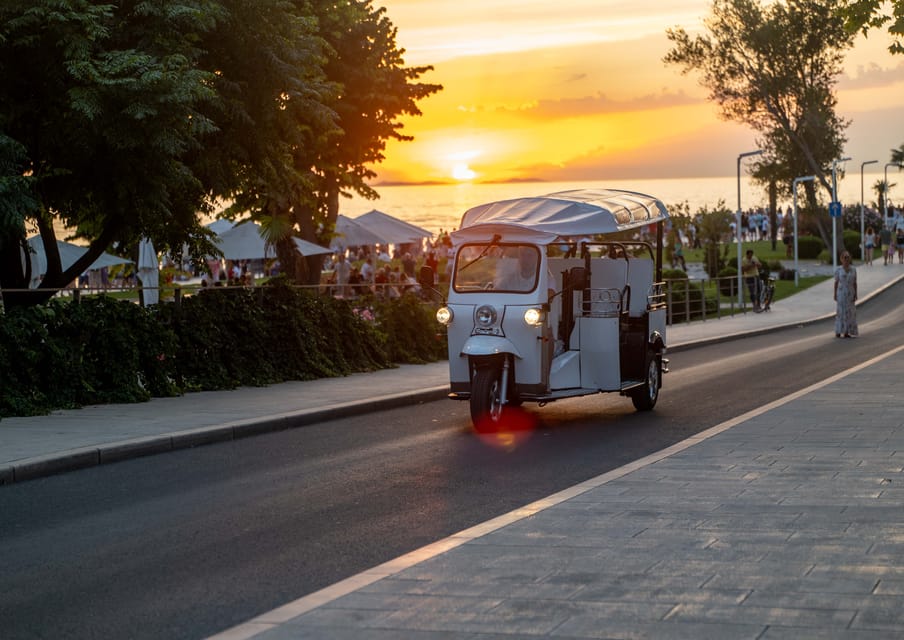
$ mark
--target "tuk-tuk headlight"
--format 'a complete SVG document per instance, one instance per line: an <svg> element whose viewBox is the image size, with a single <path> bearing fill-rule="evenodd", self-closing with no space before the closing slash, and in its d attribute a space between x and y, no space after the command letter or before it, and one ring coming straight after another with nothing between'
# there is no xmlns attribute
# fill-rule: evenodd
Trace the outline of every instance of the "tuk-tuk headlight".
<svg viewBox="0 0 904 640"><path fill-rule="evenodd" d="M444 325L449 325L453 318L453 314L452 310L445 306L439 308L436 313L436 318L438 322Z"/></svg>
<svg viewBox="0 0 904 640"><path fill-rule="evenodd" d="M542 325L544 321L543 313L541 309L531 308L525 311L524 316L524 320L527 325L536 327Z"/></svg>
<svg viewBox="0 0 904 640"><path fill-rule="evenodd" d="M496 323L497 315L495 308L489 305L483 305L477 309L475 317L476 323L479 327L484 329L493 327Z"/></svg>

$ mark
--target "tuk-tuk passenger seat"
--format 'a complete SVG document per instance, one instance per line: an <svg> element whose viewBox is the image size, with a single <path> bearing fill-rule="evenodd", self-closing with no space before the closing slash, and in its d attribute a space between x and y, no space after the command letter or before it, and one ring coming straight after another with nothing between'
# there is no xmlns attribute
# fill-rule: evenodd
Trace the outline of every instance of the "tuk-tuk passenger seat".
<svg viewBox="0 0 904 640"><path fill-rule="evenodd" d="M633 317L639 317L644 315L648 308L648 296L654 281L655 266L651 258L633 258L628 261L627 282L631 292L629 303L628 314Z"/></svg>

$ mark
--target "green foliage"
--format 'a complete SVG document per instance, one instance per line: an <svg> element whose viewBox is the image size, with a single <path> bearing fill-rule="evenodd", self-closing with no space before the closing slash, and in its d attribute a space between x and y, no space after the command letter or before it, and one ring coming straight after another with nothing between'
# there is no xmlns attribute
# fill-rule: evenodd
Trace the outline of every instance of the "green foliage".
<svg viewBox="0 0 904 640"><path fill-rule="evenodd" d="M706 295L705 283L701 281L690 281L686 273L680 270L663 271L663 276L668 288L667 298L669 306L669 317L671 322L680 322L696 319L716 311L717 301Z"/></svg>
<svg viewBox="0 0 904 640"><path fill-rule="evenodd" d="M33 415L60 408L74 408L88 404L137 402L191 391L224 389L335 376L390 367L395 363L425 363L446 357L445 340L439 339L431 310L411 294L394 301L374 301L356 306L345 300L316 295L280 283L256 289L213 287L192 296L146 308L107 296L87 297L77 303L69 299L55 299L44 305L13 309L0 318L0 416Z"/></svg>
<svg viewBox="0 0 904 640"><path fill-rule="evenodd" d="M13 310L0 317L0 366L6 372L0 381L0 415L30 415L56 408L72 408L89 404L147 401L152 395L173 395L176 391L166 364L175 354L175 336L155 322L152 312L134 304L120 302L104 297L93 297L76 304L57 299L46 305Z"/></svg>
<svg viewBox="0 0 904 640"><path fill-rule="evenodd" d="M721 241L730 231L730 224L734 217L726 207L724 201L720 200L712 212L706 206L697 213L697 230L704 252L704 269L711 278L720 271L726 263L729 249L729 245L721 245Z"/></svg>
<svg viewBox="0 0 904 640"><path fill-rule="evenodd" d="M820 238L813 236L801 236L798 240L798 257L801 259L817 259L825 247L824 244Z"/></svg>
<svg viewBox="0 0 904 640"><path fill-rule="evenodd" d="M386 338L385 343L389 358L394 362L424 363L438 360L447 356L446 344L437 331L437 325L432 307L426 307L414 294L405 294L399 300L376 303L376 316L379 328Z"/></svg>
<svg viewBox="0 0 904 640"><path fill-rule="evenodd" d="M737 295L737 278L738 272L736 267L732 266L725 266L718 272L719 286L720 293L725 296L734 297Z"/></svg>
<svg viewBox="0 0 904 640"><path fill-rule="evenodd" d="M401 115L418 115L417 101L442 88L415 81L431 67L406 67L385 10L365 0L351 2L263 0L130 0L116 3L66 2L59 0L7 0L0 4L0 257L0 286L23 289L27 284L16 239L29 224L48 237L59 222L91 244L83 257L63 271L51 243L41 293L6 297L7 305L35 304L49 299L52 288L65 287L106 250L133 251L141 237L149 237L160 251L181 252L185 246L196 265L218 251L200 220L221 199L234 203L230 212L278 222L269 229L298 230L311 241L319 228L332 229L340 194L351 189L370 197L376 193L366 184L389 139L403 140ZM283 263L287 269L294 263L294 248Z"/></svg>
<svg viewBox="0 0 904 640"><path fill-rule="evenodd" d="M845 229L842 234L842 242L845 250L849 252L854 259L862 259L860 243L861 236L859 232L852 229Z"/></svg>
<svg viewBox="0 0 904 640"><path fill-rule="evenodd" d="M680 269L663 269L662 276L662 280L688 280L688 274L684 271Z"/></svg>
<svg viewBox="0 0 904 640"><path fill-rule="evenodd" d="M837 115L835 85L841 72L845 52L854 43L854 35L847 29L835 3L824 0L797 0L793 2L766 2L762 0L714 0L702 34L692 35L682 28L668 29L667 35L673 46L663 61L679 66L684 73L695 72L725 119L747 125L758 134L757 144L765 153L759 161L751 161L758 180L786 193L796 176L816 174L818 184L828 189L826 166L841 155L845 141L844 132L849 122ZM811 205L816 206L815 185L804 186Z"/></svg>

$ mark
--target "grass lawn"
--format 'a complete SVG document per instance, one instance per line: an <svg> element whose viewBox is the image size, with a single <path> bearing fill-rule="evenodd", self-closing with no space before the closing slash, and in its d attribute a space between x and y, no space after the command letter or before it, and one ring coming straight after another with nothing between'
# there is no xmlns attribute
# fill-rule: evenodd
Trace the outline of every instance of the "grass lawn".
<svg viewBox="0 0 904 640"><path fill-rule="evenodd" d="M753 249L755 256L761 261L784 261L793 259L786 257L786 247L778 238L775 250L772 249L772 244L770 240L742 243L742 255L748 249ZM704 249L691 249L685 248L684 251L686 262L704 262ZM729 255L733 257L737 256L737 248L735 244L729 245Z"/></svg>

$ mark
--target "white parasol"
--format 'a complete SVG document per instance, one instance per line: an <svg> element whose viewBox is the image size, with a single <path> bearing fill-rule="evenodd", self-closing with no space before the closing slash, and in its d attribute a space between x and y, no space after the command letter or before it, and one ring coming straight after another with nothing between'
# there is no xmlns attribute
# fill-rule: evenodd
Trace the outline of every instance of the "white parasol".
<svg viewBox="0 0 904 640"><path fill-rule="evenodd" d="M143 294L143 299L145 306L159 303L159 264L157 255L150 238L142 238L139 244L139 254L137 275L142 284Z"/></svg>

